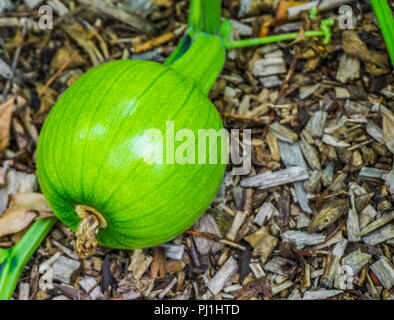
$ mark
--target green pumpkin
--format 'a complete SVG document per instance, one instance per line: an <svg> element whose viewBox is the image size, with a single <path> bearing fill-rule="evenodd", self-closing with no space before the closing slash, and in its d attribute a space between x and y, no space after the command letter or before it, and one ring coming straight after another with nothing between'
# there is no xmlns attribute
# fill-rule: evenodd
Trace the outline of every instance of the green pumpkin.
<svg viewBox="0 0 394 320"><path fill-rule="evenodd" d="M169 67L153 62L133 60L121 60L104 64L89 71L72 84L61 97L51 111L42 129L37 150L37 171L42 190L56 216L75 232L81 220L76 211L76 207L90 208L105 220L97 234L98 243L112 248L129 249L154 246L169 240L189 228L206 209L214 198L224 173L225 167L218 152L217 164L210 164L208 158L205 164L192 164L166 163L166 140L164 140L164 163L151 160L161 152L156 135L145 134L152 128L161 130L165 139L167 121L174 121L175 134L181 128L191 129L197 139L199 129L222 129L222 122L216 109L210 101L191 80ZM181 142L177 141L174 146L175 150Z"/></svg>

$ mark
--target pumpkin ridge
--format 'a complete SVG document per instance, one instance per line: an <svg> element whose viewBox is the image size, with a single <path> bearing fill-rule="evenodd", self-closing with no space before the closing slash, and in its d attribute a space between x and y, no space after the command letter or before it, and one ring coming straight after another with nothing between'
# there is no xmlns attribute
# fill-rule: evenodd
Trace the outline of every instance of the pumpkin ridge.
<svg viewBox="0 0 394 320"><path fill-rule="evenodd" d="M137 96L135 100L138 101L154 84L162 76L167 72L168 72L168 69L163 70L165 71L160 72L158 76L147 86L141 94ZM124 123L126 122L127 117L125 117L119 126L118 130L116 131L108 145L110 146L113 144L113 140L120 134L118 133L122 131ZM106 148L107 150L104 156L102 157L102 161L100 162L100 166L98 166L98 168L102 167L105 162L107 161L110 154L110 148L107 148L107 145ZM96 185L95 184L91 192L94 193L96 189ZM96 176L96 180L99 174L99 170Z"/></svg>
<svg viewBox="0 0 394 320"><path fill-rule="evenodd" d="M163 204L161 207L155 208L151 211L147 212L142 212L144 213L138 216L134 216L133 218L122 220L122 222L128 222L133 221L131 222L136 222L144 218L146 217L144 216L150 215L155 212L160 210L163 209ZM220 170L220 166L218 163L211 171L208 175L207 173L207 177L204 181L209 181L209 179L219 168ZM200 172L203 168L200 168L199 170L195 172L185 184L186 185L196 177ZM173 197L172 200L175 200L179 198L179 194L178 192L177 196ZM128 207L126 207L119 210L118 211L118 212L127 208ZM156 223L155 227L159 226ZM138 227L138 229L144 229L139 227ZM167 214L171 215L171 212ZM136 201L132 204L137 203Z"/></svg>
<svg viewBox="0 0 394 320"><path fill-rule="evenodd" d="M68 198L72 199L75 197L70 195L70 194L66 189L61 178L56 165L55 158L55 152L49 152L48 157L48 159L51 154L52 156L53 170L55 177L55 179L59 181L59 184L62 190ZM60 133L61 130L56 130L49 143L50 149L48 150L51 150L52 146L56 140L56 139ZM66 112L67 112L67 108L66 107L62 107L63 109L59 112L55 113L56 118L53 119L63 118ZM72 97L71 99L74 99L76 94L80 90L86 89L83 87L85 86L80 86L76 91ZM92 91L91 91L84 101L88 100L90 97L92 93ZM105 80L103 78L99 80L99 84L100 83ZM57 121L53 120L52 123L57 123ZM79 112L78 117L81 116ZM49 128L45 130L48 132ZM68 104L71 105L73 104ZM73 132L74 133L75 129ZM69 140L72 141L74 140Z"/></svg>
<svg viewBox="0 0 394 320"><path fill-rule="evenodd" d="M83 148L82 153L81 166L80 164L81 170L80 174L81 196L83 200L85 197L84 182L83 175L85 164L85 153L86 155L87 142L85 142ZM142 63L136 63L128 67L123 69L113 80L110 86L109 85L103 96L106 96L110 91L115 83L123 76L127 75L126 72L141 64ZM101 100L100 100L93 115L90 119L90 122L88 126L89 129L86 137L90 136L91 130L91 124L94 119L100 110L100 106L102 102Z"/></svg>
<svg viewBox="0 0 394 320"><path fill-rule="evenodd" d="M175 224L171 223L171 220L163 219L162 223L153 225L149 225L148 227L140 227L137 229L138 231L143 230L152 234L150 241L147 242L144 235L132 235L132 232L125 233L120 230L124 229L119 227L123 224L116 225L117 234L121 233L124 237L129 239L133 239L134 244L128 246L128 248L139 247L148 247L152 246L157 245L172 238L188 229L194 224L195 216L200 212L202 207L206 207L215 198L216 193L212 196L198 208L197 208L189 215L182 220L182 222L186 222L189 220L190 222L186 224L182 223L182 227L177 226L176 228L172 228ZM161 235L156 236L155 232L158 228L167 230L167 232L165 235ZM221 184L218 182L216 188ZM193 217L192 221L190 221L190 217ZM131 230L126 228L129 232ZM122 248L126 248L123 245ZM171 230L168 232L169 228Z"/></svg>
<svg viewBox="0 0 394 320"><path fill-rule="evenodd" d="M112 191L110 193L109 191L109 196L104 200L102 204L105 208L106 205L108 205L108 201L110 201L111 197L118 187L123 183L131 177L128 174L125 179L120 179L116 185L114 186ZM174 114L175 114L181 109L182 109L189 100L196 88L193 86L186 98L185 100L177 110ZM140 162L135 169L137 169L141 162ZM149 191L144 195L149 194Z"/></svg>
<svg viewBox="0 0 394 320"><path fill-rule="evenodd" d="M72 130L72 134L68 148L68 154L67 163L70 163L72 154L72 152L71 152L74 147L75 143L75 138L76 130ZM122 68L118 68L120 69L119 79L124 73L124 72L128 71L141 64L144 61L136 61L135 63L130 66L126 67L124 66L122 71ZM113 61L106 64L108 66L111 64L116 64L119 62L117 61ZM118 78L115 78L110 87L107 91L113 86ZM91 90L91 94L89 94L86 100L90 99L91 95L94 90ZM100 108L96 108L96 112L91 119L95 117L99 109ZM79 117L82 113L79 113L75 123L78 123ZM97 86L101 83L102 79L106 79L103 77L98 81ZM84 196L83 192L83 188L82 193ZM100 100L99 103L100 105ZM90 134L90 129L89 132Z"/></svg>
<svg viewBox="0 0 394 320"><path fill-rule="evenodd" d="M40 166L41 168L40 171L42 172L51 188L48 188L47 188L46 192L51 194L53 189L57 195L58 196L64 201L66 202L70 202L71 205L70 199L68 199L64 196L55 188L54 189L54 185L51 180L50 182L49 176L45 169L43 168L46 166ZM40 188L43 189L42 184L39 179L40 184ZM50 191L48 190L50 189Z"/></svg>
<svg viewBox="0 0 394 320"><path fill-rule="evenodd" d="M131 204L135 204L143 200L148 196L152 195L152 193L148 192L141 197L140 197L136 200L134 200L123 207L122 207L116 211L121 211L131 206ZM207 119L204 125L202 126L205 127L210 121L210 115L212 110L211 106L207 115ZM173 170L173 173L165 178L166 182L168 182L168 179L176 175L176 170ZM198 174L205 168L203 166L198 169L197 170L193 176L192 175L193 178ZM110 201L110 196L105 202L103 205L108 205L107 201ZM190 94L187 99L189 99L191 95L194 91L194 89L193 88ZM157 185L154 189L154 191L158 190L161 188L157 188ZM122 183L130 177L128 176L127 175L127 179L122 180ZM183 108L184 104L188 101L183 101L185 102L182 105ZM120 183L116 186L118 187L121 183ZM164 184L162 183L161 182L160 186Z"/></svg>
<svg viewBox="0 0 394 320"><path fill-rule="evenodd" d="M162 205L161 207L155 208L151 211L147 212L144 212L143 215L136 217L134 217L129 220L122 220L122 222L128 221L132 221L134 222L139 220L143 218L148 215L151 215L153 212L161 210L163 207ZM212 175L217 170L220 165L218 163L211 171L208 175L207 173L207 179L205 179L205 181L209 181L209 179ZM187 185L201 172L199 171L205 167L202 167L191 176L189 180L186 181L185 185ZM171 198L174 200L178 199L180 195L180 193L178 193L175 197Z"/></svg>
<svg viewBox="0 0 394 320"><path fill-rule="evenodd" d="M40 177L38 177L40 185L40 188L43 189L43 184L45 180L49 185L51 186L46 189L47 193L52 193L52 190L56 191L55 192L63 201L67 202L70 201L55 188L53 183L50 179L46 169L46 167L44 164L40 165L43 160L41 161L37 161L36 165L37 169L37 172L42 172L45 177L42 182L41 180L40 182ZM40 166L40 170L39 168Z"/></svg>
<svg viewBox="0 0 394 320"><path fill-rule="evenodd" d="M50 129L47 128L51 128L52 123L56 123L53 119L58 119L54 117L56 116L59 117L56 113L50 112L47 118L48 120L52 120L54 121L45 121L44 126L41 130L42 134L41 141L47 136L46 132ZM44 152L46 156L46 157L42 158L44 159L47 157L49 157L46 151L44 150L40 150L44 147L42 147L43 143L39 143L38 146L38 153L40 153ZM78 90L73 91L75 92L70 92L71 98L72 99L81 89L82 91L82 87L79 87ZM46 174L47 178L48 182L53 186L54 186L53 181L49 180L50 178L49 174ZM66 194L66 198L62 195L61 196L61 198L66 199L67 199L67 194L64 189L64 186L61 185L61 187ZM51 138L49 145L51 145L55 135L52 135ZM46 173L46 169L43 168L47 167L43 163L42 167L42 170ZM54 188L59 195L62 194L57 190L57 188ZM52 107L51 111L55 111ZM49 124L46 127L45 124ZM38 163L37 166L39 166ZM69 195L68 198L70 198Z"/></svg>

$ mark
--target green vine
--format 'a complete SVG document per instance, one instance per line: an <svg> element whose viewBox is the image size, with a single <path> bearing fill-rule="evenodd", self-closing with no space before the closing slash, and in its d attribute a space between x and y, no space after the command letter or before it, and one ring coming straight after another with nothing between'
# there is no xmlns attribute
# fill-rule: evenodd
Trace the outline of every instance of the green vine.
<svg viewBox="0 0 394 320"><path fill-rule="evenodd" d="M6 300L10 299L14 291L21 273L26 264L32 255L36 250L53 226L57 219L53 217L51 218L44 218L36 221L23 236L16 245L9 249L0 249L0 300Z"/></svg>
<svg viewBox="0 0 394 320"><path fill-rule="evenodd" d="M388 4L386 0L371 0L371 4L377 19L384 38L391 61L394 67L394 21L392 13Z"/></svg>
<svg viewBox="0 0 394 320"><path fill-rule="evenodd" d="M247 47L266 44L270 43L291 40L297 39L298 33L287 33L283 34L269 36L258 38L253 38L241 40L233 41L226 41L225 44L226 48L229 49L243 47ZM331 18L327 19L321 20L321 30L313 31L307 31L304 33L305 37L323 37L323 44L329 44L332 36L331 32L331 28L334 24L334 20Z"/></svg>

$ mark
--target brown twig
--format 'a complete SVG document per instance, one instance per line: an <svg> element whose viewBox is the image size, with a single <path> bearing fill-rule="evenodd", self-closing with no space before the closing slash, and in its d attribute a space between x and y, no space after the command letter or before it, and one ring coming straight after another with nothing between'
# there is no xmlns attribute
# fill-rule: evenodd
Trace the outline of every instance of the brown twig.
<svg viewBox="0 0 394 320"><path fill-rule="evenodd" d="M48 88L56 79L63 71L72 61L76 56L78 53L79 52L75 52L57 71L56 72L46 83L39 91L38 93L40 97L42 97Z"/></svg>
<svg viewBox="0 0 394 320"><path fill-rule="evenodd" d="M290 65L289 70L283 83L281 87L279 95L281 96L288 87L288 83L293 75L295 70L296 63L298 59L299 54L299 50L297 50Z"/></svg>

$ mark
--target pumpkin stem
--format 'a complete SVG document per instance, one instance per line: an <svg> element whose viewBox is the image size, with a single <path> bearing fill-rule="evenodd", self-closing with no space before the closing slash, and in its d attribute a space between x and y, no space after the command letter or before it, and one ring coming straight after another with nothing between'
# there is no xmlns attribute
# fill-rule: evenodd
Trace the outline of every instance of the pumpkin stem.
<svg viewBox="0 0 394 320"><path fill-rule="evenodd" d="M206 96L219 75L224 65L226 57L226 53L223 41L219 36L200 32L194 35L191 46L188 49L181 57L170 65L170 67L186 77L194 81L197 86Z"/></svg>
<svg viewBox="0 0 394 320"><path fill-rule="evenodd" d="M103 216L96 210L90 207L83 205L76 205L75 210L80 218L82 219L78 226L75 234L76 240L75 251L78 256L85 259L91 256L95 253L97 245L97 241L96 236L100 228L105 228L107 225L105 220Z"/></svg>

